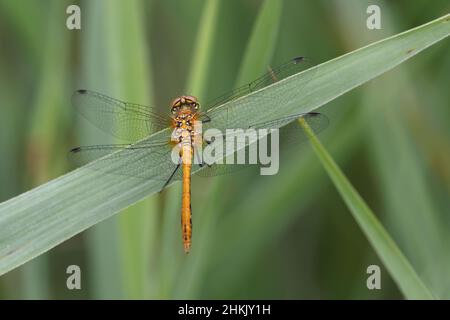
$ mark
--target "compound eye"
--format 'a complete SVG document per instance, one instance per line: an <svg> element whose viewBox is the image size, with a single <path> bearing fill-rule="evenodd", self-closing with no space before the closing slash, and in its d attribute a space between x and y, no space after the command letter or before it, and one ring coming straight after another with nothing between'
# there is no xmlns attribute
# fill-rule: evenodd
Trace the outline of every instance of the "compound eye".
<svg viewBox="0 0 450 320"><path fill-rule="evenodd" d="M195 102L194 107L196 110L199 109L199 105L200 104L196 103Z"/></svg>
<svg viewBox="0 0 450 320"><path fill-rule="evenodd" d="M177 109L174 107L171 109L171 113L174 114L175 114Z"/></svg>

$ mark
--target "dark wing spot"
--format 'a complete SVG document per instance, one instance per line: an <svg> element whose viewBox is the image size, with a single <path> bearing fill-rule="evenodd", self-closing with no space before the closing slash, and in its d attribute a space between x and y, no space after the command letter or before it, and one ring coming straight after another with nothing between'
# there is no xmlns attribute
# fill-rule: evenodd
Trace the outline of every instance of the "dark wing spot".
<svg viewBox="0 0 450 320"><path fill-rule="evenodd" d="M87 90L83 89L77 90L77 92L81 94L86 94L87 92Z"/></svg>
<svg viewBox="0 0 450 320"><path fill-rule="evenodd" d="M73 148L69 151L75 153L80 151L82 149L80 147L77 147Z"/></svg>
<svg viewBox="0 0 450 320"><path fill-rule="evenodd" d="M294 63L296 64L302 62L305 58L301 56L299 57L295 57L293 60Z"/></svg>

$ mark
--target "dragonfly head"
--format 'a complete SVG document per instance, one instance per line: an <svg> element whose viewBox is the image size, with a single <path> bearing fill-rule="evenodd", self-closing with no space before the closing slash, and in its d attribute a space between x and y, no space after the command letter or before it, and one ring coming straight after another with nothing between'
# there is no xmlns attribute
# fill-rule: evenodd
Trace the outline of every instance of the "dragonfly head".
<svg viewBox="0 0 450 320"><path fill-rule="evenodd" d="M181 96L175 99L174 99L171 105L171 113L175 115L180 113L181 111L185 111L195 113L199 110L199 104L196 97L192 96Z"/></svg>

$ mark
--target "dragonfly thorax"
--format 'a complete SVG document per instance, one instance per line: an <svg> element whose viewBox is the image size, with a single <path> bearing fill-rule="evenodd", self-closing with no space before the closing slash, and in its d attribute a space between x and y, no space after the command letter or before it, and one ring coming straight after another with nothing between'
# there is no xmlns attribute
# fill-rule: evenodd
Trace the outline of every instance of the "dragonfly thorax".
<svg viewBox="0 0 450 320"><path fill-rule="evenodd" d="M196 113L186 112L181 111L173 118L174 120L174 127L189 131L193 130L194 123L196 119Z"/></svg>
<svg viewBox="0 0 450 320"><path fill-rule="evenodd" d="M172 141L180 142L188 137L195 135L195 124L197 113L193 113L189 111L180 111L177 115L173 117L173 124L174 130L172 136Z"/></svg>

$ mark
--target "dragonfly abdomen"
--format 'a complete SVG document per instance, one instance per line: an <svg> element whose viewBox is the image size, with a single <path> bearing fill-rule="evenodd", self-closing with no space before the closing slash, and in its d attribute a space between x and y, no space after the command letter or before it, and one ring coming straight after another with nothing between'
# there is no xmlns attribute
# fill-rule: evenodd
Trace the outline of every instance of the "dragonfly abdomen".
<svg viewBox="0 0 450 320"><path fill-rule="evenodd" d="M181 220L183 241L185 253L189 252L191 245L192 229L192 225L191 192L191 171L193 152L192 145L189 143L185 143L185 141L182 141L181 158L182 156L182 168L183 172L182 181L182 211Z"/></svg>

